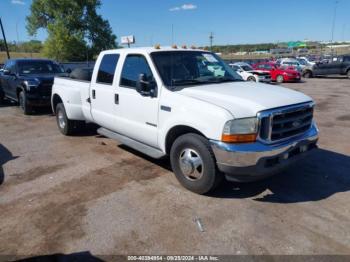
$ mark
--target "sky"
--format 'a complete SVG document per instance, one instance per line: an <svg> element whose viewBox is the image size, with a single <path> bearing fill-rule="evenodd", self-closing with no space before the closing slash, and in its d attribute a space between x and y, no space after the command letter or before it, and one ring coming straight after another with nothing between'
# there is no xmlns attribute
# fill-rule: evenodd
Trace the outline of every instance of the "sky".
<svg viewBox="0 0 350 262"><path fill-rule="evenodd" d="M336 0L183 0L102 0L102 6L97 12L109 21L111 26L120 41L120 36L135 35L136 41L136 46L148 46L156 44L167 45L176 44L181 45L185 44L201 46L209 45L209 35L212 31L214 35L213 43L219 45L275 42L296 41L305 39L323 41L331 40L333 20ZM29 37L25 28L25 18L30 12L31 0L0 0L0 16L3 21L8 41L26 41L32 39L45 40L47 33L41 29L35 37ZM335 24L334 41L350 40L350 22L349 18L350 0L338 0Z"/></svg>

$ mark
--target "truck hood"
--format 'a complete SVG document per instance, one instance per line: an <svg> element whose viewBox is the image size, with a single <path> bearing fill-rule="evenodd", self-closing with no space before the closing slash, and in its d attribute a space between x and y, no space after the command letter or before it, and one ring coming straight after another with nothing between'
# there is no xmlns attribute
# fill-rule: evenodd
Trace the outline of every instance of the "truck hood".
<svg viewBox="0 0 350 262"><path fill-rule="evenodd" d="M56 74L38 74L24 75L20 75L20 78L23 80L28 80L37 79L41 82L49 83L53 83L55 75L56 76L67 76L67 74L65 73L60 73Z"/></svg>
<svg viewBox="0 0 350 262"><path fill-rule="evenodd" d="M255 74L259 76L263 76L270 75L270 73L268 72L257 70L253 70L249 71L246 72L250 73Z"/></svg>
<svg viewBox="0 0 350 262"><path fill-rule="evenodd" d="M227 110L236 118L243 118L256 116L258 112L266 110L305 102L312 101L312 99L302 93L289 89L278 86L249 82L236 82L232 83L226 83L205 85L189 87L178 91L180 94L216 105Z"/></svg>

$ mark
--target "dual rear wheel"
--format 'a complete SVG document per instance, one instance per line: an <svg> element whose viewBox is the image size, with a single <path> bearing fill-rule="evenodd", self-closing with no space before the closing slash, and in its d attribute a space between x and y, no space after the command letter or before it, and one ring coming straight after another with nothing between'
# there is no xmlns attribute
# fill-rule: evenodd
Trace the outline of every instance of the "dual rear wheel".
<svg viewBox="0 0 350 262"><path fill-rule="evenodd" d="M77 130L79 130L84 127L85 123L84 121L80 121L70 120L67 116L65 108L63 104L59 103L56 107L56 119L57 125L59 129L62 134L67 136L75 134Z"/></svg>

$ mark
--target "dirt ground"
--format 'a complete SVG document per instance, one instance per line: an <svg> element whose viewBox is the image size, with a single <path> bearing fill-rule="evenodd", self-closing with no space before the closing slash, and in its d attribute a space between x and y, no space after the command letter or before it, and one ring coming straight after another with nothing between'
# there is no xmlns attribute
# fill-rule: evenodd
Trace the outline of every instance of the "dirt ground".
<svg viewBox="0 0 350 262"><path fill-rule="evenodd" d="M249 184L224 183L217 191L207 196L196 195L181 187L170 170L168 160L154 161L124 146L118 146L117 142L97 135L93 129L75 137L64 137L58 131L54 117L47 112L41 112L32 116L24 116L15 105L8 103L0 108L0 255L14 255L35 256L44 254L89 252L92 256L119 254L275 254L350 254L350 79L329 79L310 79L303 83L285 84L287 87L305 92L316 100L317 104L315 116L320 129L319 149L282 174L262 182ZM200 230L196 222L199 217L204 231Z"/></svg>

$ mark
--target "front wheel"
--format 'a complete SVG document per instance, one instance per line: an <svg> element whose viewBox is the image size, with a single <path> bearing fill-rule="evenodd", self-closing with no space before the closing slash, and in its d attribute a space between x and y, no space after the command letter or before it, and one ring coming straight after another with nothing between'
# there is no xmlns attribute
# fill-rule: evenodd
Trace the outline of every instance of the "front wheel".
<svg viewBox="0 0 350 262"><path fill-rule="evenodd" d="M204 194L215 189L219 185L224 175L218 171L216 165L215 156L207 139L199 135L190 133L183 135L176 139L171 149L170 155L171 165L177 179L184 187L193 192L200 194Z"/></svg>
<svg viewBox="0 0 350 262"><path fill-rule="evenodd" d="M32 109L28 104L26 93L23 91L22 90L19 94L18 101L19 101L19 105L25 115L28 115L32 113Z"/></svg>
<svg viewBox="0 0 350 262"><path fill-rule="evenodd" d="M348 69L347 74L348 79L350 79L350 69L349 71Z"/></svg>
<svg viewBox="0 0 350 262"><path fill-rule="evenodd" d="M311 78L312 77L312 73L309 71L308 71L304 73L303 76L305 78Z"/></svg>
<svg viewBox="0 0 350 262"><path fill-rule="evenodd" d="M247 81L256 82L256 78L252 76L248 77Z"/></svg>
<svg viewBox="0 0 350 262"><path fill-rule="evenodd" d="M284 81L284 77L282 75L278 75L276 79L276 82L279 83L283 83Z"/></svg>

